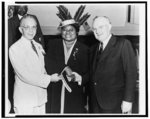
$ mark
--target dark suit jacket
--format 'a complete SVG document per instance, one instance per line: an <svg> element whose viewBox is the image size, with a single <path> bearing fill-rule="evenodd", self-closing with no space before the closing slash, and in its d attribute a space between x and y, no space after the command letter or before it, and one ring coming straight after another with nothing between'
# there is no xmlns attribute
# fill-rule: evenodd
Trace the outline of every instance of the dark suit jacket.
<svg viewBox="0 0 150 119"><path fill-rule="evenodd" d="M69 84L72 90L72 91L70 94L65 88L65 107L64 112L67 113L83 113L85 112L85 108L84 107L86 103L86 97L84 89L86 87L84 87L88 81L89 79L89 62L88 51L89 51L87 47L81 43L77 41L73 49L67 64L72 70L76 72L82 76L82 85L80 86L76 83L78 82L70 82ZM64 51L62 39L55 39L49 41L47 54L45 60L45 64L48 75L49 74L57 73L61 73L61 72L65 66ZM48 95L47 112L55 113L59 113L60 111L61 92L62 85L62 81L60 81L56 83L50 83L49 87L48 88Z"/></svg>
<svg viewBox="0 0 150 119"><path fill-rule="evenodd" d="M19 17L18 19L18 15L15 15L15 16L9 19L8 22L8 45L9 47L21 37L21 34L18 28L19 28L20 22ZM37 32L34 38L35 40L36 41L42 44L42 45L45 49L44 43L44 40L40 25L38 20L36 16L35 15L31 15L36 19L37 23Z"/></svg>
<svg viewBox="0 0 150 119"><path fill-rule="evenodd" d="M96 50L98 46L98 45L93 46L91 50L91 77L91 91L90 96L91 94L90 101L90 107L93 108L92 106L93 96L93 91L95 92L98 103L103 109L112 109L117 106L121 106L121 102L124 101L122 100L132 102L134 97L135 86L136 82L137 74L135 56L134 52L131 45L129 41L124 39L120 39L114 36L113 35L102 53L100 57L96 69L94 65L96 57Z"/></svg>

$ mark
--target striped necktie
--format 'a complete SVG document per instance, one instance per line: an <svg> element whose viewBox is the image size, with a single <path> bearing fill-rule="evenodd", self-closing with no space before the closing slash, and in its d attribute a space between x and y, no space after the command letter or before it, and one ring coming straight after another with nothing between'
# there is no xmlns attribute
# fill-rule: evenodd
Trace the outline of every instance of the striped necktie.
<svg viewBox="0 0 150 119"><path fill-rule="evenodd" d="M33 49L38 56L38 53L34 44L32 40L31 43Z"/></svg>

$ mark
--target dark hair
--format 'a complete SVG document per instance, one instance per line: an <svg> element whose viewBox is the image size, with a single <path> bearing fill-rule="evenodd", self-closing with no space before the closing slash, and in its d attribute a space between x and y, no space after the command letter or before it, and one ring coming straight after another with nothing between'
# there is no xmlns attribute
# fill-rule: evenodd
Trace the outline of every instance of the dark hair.
<svg viewBox="0 0 150 119"><path fill-rule="evenodd" d="M18 12L18 9L21 7L25 7L25 8L28 12L28 6L26 5L21 5L23 6L19 5L21 6L18 5L16 6L15 7L16 12Z"/></svg>

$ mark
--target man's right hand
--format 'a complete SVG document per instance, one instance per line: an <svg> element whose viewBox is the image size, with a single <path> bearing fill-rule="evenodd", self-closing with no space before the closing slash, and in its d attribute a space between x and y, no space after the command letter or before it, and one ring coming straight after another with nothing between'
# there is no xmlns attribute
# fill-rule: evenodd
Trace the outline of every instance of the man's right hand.
<svg viewBox="0 0 150 119"><path fill-rule="evenodd" d="M51 82L57 82L62 79L61 78L58 74L59 73L54 73L56 74L52 74L51 77Z"/></svg>

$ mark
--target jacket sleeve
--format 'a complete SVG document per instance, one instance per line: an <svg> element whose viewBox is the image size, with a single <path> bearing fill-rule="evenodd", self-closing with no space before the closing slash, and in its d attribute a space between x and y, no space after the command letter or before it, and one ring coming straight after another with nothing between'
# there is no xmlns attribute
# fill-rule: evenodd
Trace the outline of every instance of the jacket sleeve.
<svg viewBox="0 0 150 119"><path fill-rule="evenodd" d="M13 67L16 75L18 76L21 81L30 85L36 86L44 88L47 88L48 84L49 85L51 78L51 76L43 73L43 74L36 71L37 70L33 67L32 66L33 65L31 65L26 64L31 62L26 58L26 57L24 52L18 52L20 51L15 49L11 47L10 46L9 53L9 57ZM30 69L29 66L31 66Z"/></svg>
<svg viewBox="0 0 150 119"><path fill-rule="evenodd" d="M14 30L11 22L9 18L8 23L8 47L10 47L13 43L14 34L13 33L15 29Z"/></svg>
<svg viewBox="0 0 150 119"><path fill-rule="evenodd" d="M122 48L122 56L121 54L122 58L124 71L125 73L124 72L125 78L125 85L124 100L130 102L132 102L133 101L135 89L137 76L137 70L136 65L135 54L132 47L130 42L127 40L125 40Z"/></svg>

